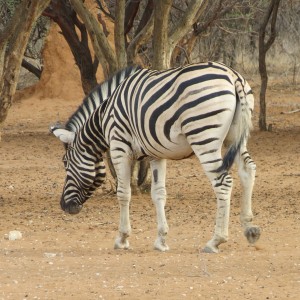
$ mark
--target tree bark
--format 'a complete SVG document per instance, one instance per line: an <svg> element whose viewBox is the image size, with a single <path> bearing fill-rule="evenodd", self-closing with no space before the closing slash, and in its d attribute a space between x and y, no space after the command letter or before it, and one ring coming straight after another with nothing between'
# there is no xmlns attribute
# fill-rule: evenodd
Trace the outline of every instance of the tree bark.
<svg viewBox="0 0 300 300"><path fill-rule="evenodd" d="M208 0L194 0L188 7L185 13L175 27L170 31L169 32L169 51L168 55L170 56L168 58L170 61L172 53L175 47L178 43L183 37L185 35L189 32L188 31L192 29L192 26L204 11L207 4L208 4Z"/></svg>
<svg viewBox="0 0 300 300"><path fill-rule="evenodd" d="M17 7L13 16L10 20L6 27L0 34L0 90L0 124L2 124L7 117L8 111L12 104L13 97L15 93L20 71L22 61L32 28L37 19L48 5L51 0L23 0ZM6 47L9 43L9 50L6 52Z"/></svg>
<svg viewBox="0 0 300 300"><path fill-rule="evenodd" d="M127 58L125 46L124 21L125 23L125 0L118 0L117 2L116 0L115 19L114 33L115 45L116 55L117 59L118 69L122 69L126 67L127 65Z"/></svg>
<svg viewBox="0 0 300 300"><path fill-rule="evenodd" d="M168 30L169 14L173 0L166 0L164 1L154 1L154 17L153 50L153 61L152 68L158 70L167 69L170 65L170 61L167 60L167 55L169 51L168 34Z"/></svg>
<svg viewBox="0 0 300 300"><path fill-rule="evenodd" d="M85 25L87 29L93 45L95 53L100 63L102 64L105 76L107 77L112 74L116 73L118 69L116 56L114 51L110 45L103 31L95 17L89 11L85 6L81 0L69 0L76 12L80 17Z"/></svg>
<svg viewBox="0 0 300 300"><path fill-rule="evenodd" d="M126 1L126 6L124 14L124 34L127 35L132 28L133 26L134 20L136 16L139 9L140 3L140 1ZM116 5L118 5L118 1L117 0ZM121 1L124 2L124 0ZM118 10L117 7L116 9ZM117 13L116 14L117 16Z"/></svg>
<svg viewBox="0 0 300 300"><path fill-rule="evenodd" d="M140 21L135 32L135 36L137 36L144 28L148 23L150 19L151 18L153 17L154 5L153 0L148 0L147 4L144 11Z"/></svg>
<svg viewBox="0 0 300 300"><path fill-rule="evenodd" d="M280 0L271 0L271 2L262 21L259 31L259 71L261 79L260 100L259 128L263 131L267 131L266 110L266 93L268 82L268 78L266 62L266 55L271 46L274 42L276 37L276 22ZM270 21L271 18L270 28L270 35L267 41L265 41L266 33L266 28Z"/></svg>
<svg viewBox="0 0 300 300"><path fill-rule="evenodd" d="M146 43L150 38L152 34L153 30L154 22L154 17L153 12L152 14L146 25L142 28L129 44L127 50L127 56L128 62L129 64L133 64L135 59L137 56L138 49L139 49L141 45Z"/></svg>
<svg viewBox="0 0 300 300"><path fill-rule="evenodd" d="M164 69L170 67L172 53L175 47L185 34L186 35L190 29L191 30L192 26L203 12L209 0L196 0L191 2L187 9L185 13L175 27L171 30L169 30L168 22L169 18L169 14L172 3L173 2L169 0L167 1L155 1L154 10L154 24L153 47L153 69Z"/></svg>

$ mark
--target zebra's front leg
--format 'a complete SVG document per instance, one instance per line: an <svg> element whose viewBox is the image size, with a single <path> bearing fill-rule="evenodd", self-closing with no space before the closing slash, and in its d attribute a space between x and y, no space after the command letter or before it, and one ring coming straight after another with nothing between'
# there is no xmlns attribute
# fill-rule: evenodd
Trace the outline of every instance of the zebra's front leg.
<svg viewBox="0 0 300 300"><path fill-rule="evenodd" d="M117 249L128 249L129 245L128 238L131 232L131 229L129 213L129 208L131 197L131 189L130 185L131 175L131 161L128 156L122 156L118 153L117 157L112 154L112 159L117 176L118 183L117 190L117 196L119 203L120 211L119 234L115 241L114 248Z"/></svg>
<svg viewBox="0 0 300 300"><path fill-rule="evenodd" d="M165 214L166 194L165 182L166 170L166 162L165 158L160 160L154 160L150 163L152 175L151 192L152 199L155 205L156 209L157 219L158 235L155 241L154 245L154 249L161 251L165 251L170 250L166 242L166 237L169 229L166 218Z"/></svg>
<svg viewBox="0 0 300 300"><path fill-rule="evenodd" d="M215 192L217 199L217 210L215 226L214 234L211 240L207 242L206 246L203 250L203 252L210 253L218 253L219 251L218 246L222 243L227 242L228 238L229 215L230 213L230 200L233 181L231 176L226 172L225 172L216 177L212 182L213 188Z"/></svg>

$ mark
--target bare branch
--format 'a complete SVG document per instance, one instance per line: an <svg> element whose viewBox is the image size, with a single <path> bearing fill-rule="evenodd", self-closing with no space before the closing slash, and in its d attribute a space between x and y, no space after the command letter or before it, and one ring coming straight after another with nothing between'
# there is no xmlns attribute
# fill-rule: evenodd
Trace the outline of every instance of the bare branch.
<svg viewBox="0 0 300 300"><path fill-rule="evenodd" d="M89 10L85 6L81 0L69 0L75 10L82 20L86 26L90 36L94 49L95 53L102 64L104 66L106 61L109 65L109 70L105 70L110 74L114 74L117 70L117 63L116 56L113 50L109 44L107 39L102 29L99 25L97 20Z"/></svg>
<svg viewBox="0 0 300 300"><path fill-rule="evenodd" d="M180 20L177 25L169 34L169 46L173 49L179 41L192 27L202 10L201 7L203 3L204 7L208 2L208 0L196 0L190 4L185 13Z"/></svg>
<svg viewBox="0 0 300 300"><path fill-rule="evenodd" d="M138 11L140 3L140 1L126 1L125 10L124 31L125 35L128 34L131 29L132 29L134 20ZM118 5L118 1L117 0L116 5Z"/></svg>
<svg viewBox="0 0 300 300"><path fill-rule="evenodd" d="M153 0L148 0L147 4L144 11L141 19L136 30L135 35L138 35L140 31L144 28L152 16L153 14L154 7Z"/></svg>
<svg viewBox="0 0 300 300"><path fill-rule="evenodd" d="M99 7L100 11L101 11L105 14L104 15L112 19L113 21L114 19L114 17L109 13L111 12L107 12L104 8L100 0L96 0L97 3Z"/></svg>
<svg viewBox="0 0 300 300"><path fill-rule="evenodd" d="M267 42L265 43L266 51L268 51L272 44L273 44L276 37L276 23L278 11L279 6L280 2L280 0L274 0L274 6L272 10L272 15L271 22L270 27L271 25L271 30L269 38Z"/></svg>
<svg viewBox="0 0 300 300"><path fill-rule="evenodd" d="M221 0L219 0L218 4L215 6L213 12L211 16L204 24L200 25L194 24L194 34L199 35L203 33L223 16L227 14L227 13L231 11L238 1L239 0L236 0L229 5L222 9L221 9L223 1Z"/></svg>
<svg viewBox="0 0 300 300"><path fill-rule="evenodd" d="M109 33L108 28L107 30L107 26L104 20L101 15L101 13L98 13L97 16L97 18L100 24L102 25L103 31L106 37L108 37Z"/></svg>
<svg viewBox="0 0 300 300"><path fill-rule="evenodd" d="M295 109L297 110L294 110L286 112L281 112L281 114L291 114L295 113L300 112L300 109Z"/></svg>
<svg viewBox="0 0 300 300"><path fill-rule="evenodd" d="M127 49L128 61L129 64L133 63L134 59L135 58L139 48L141 45L146 43L150 38L153 31L154 21L154 15L152 12L152 14L146 25L143 28L134 38L130 43Z"/></svg>
<svg viewBox="0 0 300 300"><path fill-rule="evenodd" d="M36 67L24 59L22 61L22 67L23 67L27 70L33 74L39 79L40 79L42 72L42 70Z"/></svg>

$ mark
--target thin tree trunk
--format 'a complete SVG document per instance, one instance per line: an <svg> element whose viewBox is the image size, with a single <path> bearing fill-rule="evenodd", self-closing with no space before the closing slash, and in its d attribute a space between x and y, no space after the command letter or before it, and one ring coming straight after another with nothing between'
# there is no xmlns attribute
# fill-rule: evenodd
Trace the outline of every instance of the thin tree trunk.
<svg viewBox="0 0 300 300"><path fill-rule="evenodd" d="M89 11L85 6L81 0L70 0L70 2L76 12L80 17L85 25L87 29L93 45L95 53L100 63L102 64L105 75L108 76L115 73L118 69L116 56L107 39L103 31L95 17ZM105 65L107 62L108 66L106 68Z"/></svg>
<svg viewBox="0 0 300 300"><path fill-rule="evenodd" d="M137 34L129 44L127 50L127 55L128 63L130 64L134 63L135 58L136 60L138 50L141 45L146 43L150 38L152 34L153 30L154 22L154 16L152 11L152 14L149 19L147 23Z"/></svg>
<svg viewBox="0 0 300 300"><path fill-rule="evenodd" d="M271 0L271 2L261 24L259 32L259 70L261 78L260 101L259 127L263 131L267 131L266 110L266 93L268 82L268 78L266 62L266 55L271 46L274 42L276 37L276 22L280 0ZM265 42L266 30L267 26L270 21L270 28L271 26L269 38Z"/></svg>
<svg viewBox="0 0 300 300"><path fill-rule="evenodd" d="M116 58L117 56L118 69L122 69L126 67L127 65L127 58L125 46L124 22L125 20L125 0L120 0L116 1L115 19L114 36L115 40Z"/></svg>
<svg viewBox="0 0 300 300"><path fill-rule="evenodd" d="M20 71L22 61L26 47L27 46L31 31L37 19L48 5L51 0L23 0L17 7L13 16L4 30L0 35L0 54L1 62L0 69L2 69L0 72L0 124L3 123L7 116L8 111L12 104L13 97L15 93ZM9 51L6 51L6 47L9 43Z"/></svg>
<svg viewBox="0 0 300 300"><path fill-rule="evenodd" d="M266 93L268 82L268 77L266 63L266 52L264 48L264 43L262 35L260 33L259 38L259 71L261 79L260 98L260 105L259 122L259 126L260 130L265 131L267 130L266 113Z"/></svg>
<svg viewBox="0 0 300 300"><path fill-rule="evenodd" d="M166 0L164 1L154 1L154 19L153 50L153 66L152 64L153 69L161 70L169 67L171 61L167 61L167 56L169 51L168 34L168 28L169 14L173 0Z"/></svg>

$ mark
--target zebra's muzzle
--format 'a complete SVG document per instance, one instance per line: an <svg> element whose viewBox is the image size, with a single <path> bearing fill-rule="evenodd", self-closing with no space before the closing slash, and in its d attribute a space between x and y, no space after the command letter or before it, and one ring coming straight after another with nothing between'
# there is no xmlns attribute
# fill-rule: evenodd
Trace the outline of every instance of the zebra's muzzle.
<svg viewBox="0 0 300 300"><path fill-rule="evenodd" d="M61 207L63 210L64 211L70 214L78 214L81 210L83 205L73 200L67 202L66 203L62 197L61 202Z"/></svg>

